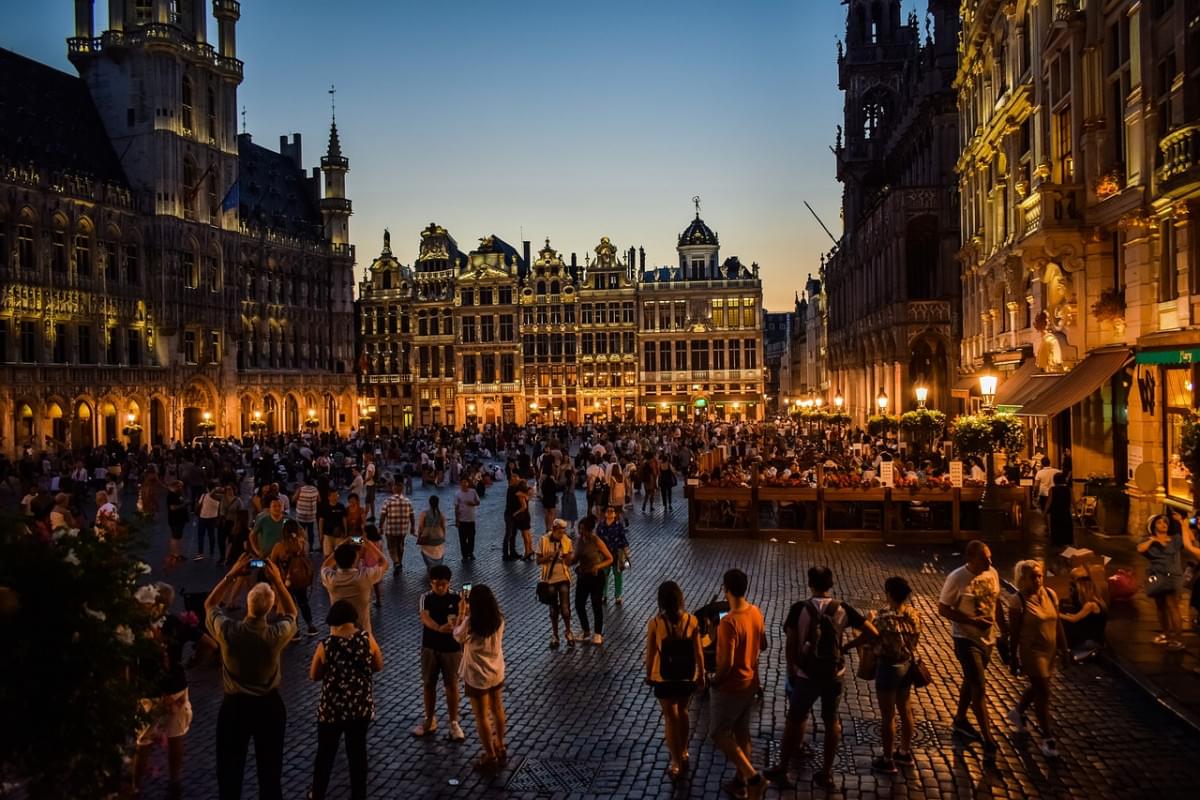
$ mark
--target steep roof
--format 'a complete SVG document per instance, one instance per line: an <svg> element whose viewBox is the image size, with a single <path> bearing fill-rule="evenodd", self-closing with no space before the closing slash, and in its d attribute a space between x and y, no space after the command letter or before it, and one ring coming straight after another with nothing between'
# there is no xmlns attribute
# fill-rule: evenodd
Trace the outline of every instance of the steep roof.
<svg viewBox="0 0 1200 800"><path fill-rule="evenodd" d="M303 238L323 238L323 221L307 176L304 171L297 168L291 158L254 143L248 135L239 135L239 185L240 217L247 225L263 227Z"/></svg>
<svg viewBox="0 0 1200 800"><path fill-rule="evenodd" d="M82 79L0 48L0 158L14 163L30 163L42 169L72 172L128 188L128 181L87 88Z"/></svg>

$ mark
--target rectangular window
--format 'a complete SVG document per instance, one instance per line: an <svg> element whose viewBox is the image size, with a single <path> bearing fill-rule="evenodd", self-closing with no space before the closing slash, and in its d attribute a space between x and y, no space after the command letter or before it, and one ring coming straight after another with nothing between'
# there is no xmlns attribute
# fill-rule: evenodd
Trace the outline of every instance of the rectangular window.
<svg viewBox="0 0 1200 800"><path fill-rule="evenodd" d="M493 304L493 290L489 288L480 289L479 295L480 305L489 306Z"/></svg>
<svg viewBox="0 0 1200 800"><path fill-rule="evenodd" d="M77 328L77 340L78 360L80 364L91 364L95 363L92 339L92 329L86 325L79 325Z"/></svg>
<svg viewBox="0 0 1200 800"><path fill-rule="evenodd" d="M608 342L607 336L603 333L596 333L594 338L595 352L599 355L606 355L608 352L607 346Z"/></svg>
<svg viewBox="0 0 1200 800"><path fill-rule="evenodd" d="M92 273L92 264L90 236L83 234L79 234L74 237L75 265L77 274L84 276L90 276Z"/></svg>
<svg viewBox="0 0 1200 800"><path fill-rule="evenodd" d="M705 340L693 340L691 343L691 353L690 364L693 371L708 371L708 342Z"/></svg>
<svg viewBox="0 0 1200 800"><path fill-rule="evenodd" d="M1176 234L1173 220L1164 220L1160 226L1160 251L1158 285L1158 302L1166 302L1175 300L1178 295L1178 288L1176 259L1177 255Z"/></svg>
<svg viewBox="0 0 1200 800"><path fill-rule="evenodd" d="M470 316L461 318L460 322L461 340L465 343L473 343L476 341L475 336L475 318Z"/></svg>
<svg viewBox="0 0 1200 800"><path fill-rule="evenodd" d="M513 354L501 354L501 381L505 383L511 383L515 381L515 360Z"/></svg>
<svg viewBox="0 0 1200 800"><path fill-rule="evenodd" d="M581 333L581 355L593 355L593 334L589 332Z"/></svg>
<svg viewBox="0 0 1200 800"><path fill-rule="evenodd" d="M659 367L660 371L667 372L671 371L672 366L671 343L667 341L663 341L659 343Z"/></svg>
<svg viewBox="0 0 1200 800"><path fill-rule="evenodd" d="M652 302L643 303L642 316L642 330L653 330L657 329L657 322L655 306Z"/></svg>
<svg viewBox="0 0 1200 800"><path fill-rule="evenodd" d="M474 355L466 355L463 359L462 379L464 384L475 384L477 381L476 366L477 368L477 357Z"/></svg>
<svg viewBox="0 0 1200 800"><path fill-rule="evenodd" d="M630 302L626 302L622 304L622 323L628 325L634 323L634 303Z"/></svg>
<svg viewBox="0 0 1200 800"><path fill-rule="evenodd" d="M744 370L750 370L757 369L757 344L755 339L746 339L744 342Z"/></svg>
<svg viewBox="0 0 1200 800"><path fill-rule="evenodd" d="M657 351L655 343L647 341L644 345L644 351L643 370L651 373L657 371Z"/></svg>
<svg viewBox="0 0 1200 800"><path fill-rule="evenodd" d="M502 314L500 317L500 342L510 342L515 341L514 336L514 316L511 314Z"/></svg>
<svg viewBox="0 0 1200 800"><path fill-rule="evenodd" d="M685 372L688 368L688 354L686 341L676 341L674 344L674 367L676 371Z"/></svg>
<svg viewBox="0 0 1200 800"><path fill-rule="evenodd" d="M583 304L581 307L580 317L582 325L592 325L592 306L589 304Z"/></svg>
<svg viewBox="0 0 1200 800"><path fill-rule="evenodd" d="M114 327L107 330L107 338L105 363L112 365L117 365L121 363L120 344L120 330Z"/></svg>
<svg viewBox="0 0 1200 800"><path fill-rule="evenodd" d="M530 306L522 309L522 325L528 327L533 326L533 310Z"/></svg>
<svg viewBox="0 0 1200 800"><path fill-rule="evenodd" d="M221 278L217 260L215 256L206 256L204 259L204 277L207 288L210 292L218 292L221 288ZM294 293L299 286L299 282L292 282L291 285L293 292L292 303L296 304L298 299Z"/></svg>
<svg viewBox="0 0 1200 800"><path fill-rule="evenodd" d="M27 363L34 363L38 361L37 344L37 323L33 321L21 321L20 326L20 361Z"/></svg>
<svg viewBox="0 0 1200 800"><path fill-rule="evenodd" d="M129 366L142 366L142 353L141 334L139 330L129 329L127 333L128 356Z"/></svg>
<svg viewBox="0 0 1200 800"><path fill-rule="evenodd" d="M68 261L65 232L55 230L52 234L51 267L55 273L64 274L68 271Z"/></svg>
<svg viewBox="0 0 1200 800"><path fill-rule="evenodd" d="M32 225L17 225L17 254L18 268L25 270L36 270L34 242Z"/></svg>
<svg viewBox="0 0 1200 800"><path fill-rule="evenodd" d="M438 377L442 375L441 364L441 348L436 346L431 348L432 354L432 362L431 373L433 377Z"/></svg>
<svg viewBox="0 0 1200 800"><path fill-rule="evenodd" d="M67 363L68 344L67 329L67 325L62 323L56 323L54 327L55 337L53 347L53 359L54 363L61 364Z"/></svg>
<svg viewBox="0 0 1200 800"><path fill-rule="evenodd" d="M532 360L535 355L535 337L532 335L525 335L523 338L523 355L526 360Z"/></svg>
<svg viewBox="0 0 1200 800"><path fill-rule="evenodd" d="M546 360L549 355L549 337L545 334L540 334L536 336L537 348L537 355L540 360Z"/></svg>
<svg viewBox="0 0 1200 800"><path fill-rule="evenodd" d="M731 340L728 344L728 362L727 369L732 370L741 370L740 355L741 351L737 344L737 340Z"/></svg>
<svg viewBox="0 0 1200 800"><path fill-rule="evenodd" d="M1172 120L1171 88L1176 72L1176 66L1175 53L1171 51L1164 55L1158 64L1155 91L1155 100L1158 113L1157 130L1161 132L1169 131L1173 127Z"/></svg>
<svg viewBox="0 0 1200 800"><path fill-rule="evenodd" d="M546 305L538 305L535 310L536 324L540 325L544 325L548 324L548 311Z"/></svg>
<svg viewBox="0 0 1200 800"><path fill-rule="evenodd" d="M481 382L488 384L496 382L495 358L494 354L486 353L482 357L482 365Z"/></svg>
<svg viewBox="0 0 1200 800"><path fill-rule="evenodd" d="M711 302L711 315L713 326L718 329L722 329L726 327L725 310L725 301L722 299L713 299Z"/></svg>
<svg viewBox="0 0 1200 800"><path fill-rule="evenodd" d="M562 324L562 306L559 304L555 304L550 307L550 324L558 326Z"/></svg>
<svg viewBox="0 0 1200 800"><path fill-rule="evenodd" d="M513 295L511 287L501 287L498 292L498 302L502 305L512 305L513 301Z"/></svg>
<svg viewBox="0 0 1200 800"><path fill-rule="evenodd" d="M428 319L423 314L418 317L418 336L428 336Z"/></svg>
<svg viewBox="0 0 1200 800"><path fill-rule="evenodd" d="M754 298L744 298L742 312L742 327L752 329L758 329L758 325L756 304Z"/></svg>
<svg viewBox="0 0 1200 800"><path fill-rule="evenodd" d="M684 330L686 327L686 301L680 300L674 301L674 307L673 330Z"/></svg>
<svg viewBox="0 0 1200 800"><path fill-rule="evenodd" d="M221 338L221 333L217 330L209 330L208 335L207 349L208 361L211 364L219 364L221 357L221 348L220 344ZM299 357L298 351L295 357Z"/></svg>
<svg viewBox="0 0 1200 800"><path fill-rule="evenodd" d="M726 344L724 339L715 339L711 342L712 350L712 369L719 371L725 369L725 358Z"/></svg>
<svg viewBox="0 0 1200 800"><path fill-rule="evenodd" d="M465 288L460 290L461 304L464 307L468 307L474 305L474 290Z"/></svg>
<svg viewBox="0 0 1200 800"><path fill-rule="evenodd" d="M447 377L453 377L455 374L455 361L452 345L443 345L442 349L443 353L444 375Z"/></svg>
<svg viewBox="0 0 1200 800"><path fill-rule="evenodd" d="M573 304L564 305L564 320L566 324L571 325L576 324L576 306Z"/></svg>
<svg viewBox="0 0 1200 800"><path fill-rule="evenodd" d="M622 340L622 353L636 355L636 351L635 336L633 332L627 331L621 334Z"/></svg>
<svg viewBox="0 0 1200 800"><path fill-rule="evenodd" d="M197 350L196 333L190 330L184 332L183 339L183 350L184 360L186 364L191 365L197 364Z"/></svg>
<svg viewBox="0 0 1200 800"><path fill-rule="evenodd" d="M564 355L569 359L573 359L576 355L576 334L572 333L568 333L564 335Z"/></svg>
<svg viewBox="0 0 1200 800"><path fill-rule="evenodd" d="M140 283L139 247L135 244L127 244L124 249L125 267L125 280L128 284L135 285Z"/></svg>
<svg viewBox="0 0 1200 800"><path fill-rule="evenodd" d="M495 317L491 315L487 315L482 318L481 341L487 343L495 342Z"/></svg>
<svg viewBox="0 0 1200 800"><path fill-rule="evenodd" d="M119 281L120 265L118 250L116 243L109 241L102 242L102 248L104 260L104 271L106 283L115 284Z"/></svg>
<svg viewBox="0 0 1200 800"><path fill-rule="evenodd" d="M193 289L197 287L199 282L199 278L195 255L190 252L184 252L181 256L181 267L183 275L184 288Z"/></svg>
<svg viewBox="0 0 1200 800"><path fill-rule="evenodd" d="M553 359L560 360L563 354L563 348L562 333L553 333L550 337L550 354Z"/></svg>

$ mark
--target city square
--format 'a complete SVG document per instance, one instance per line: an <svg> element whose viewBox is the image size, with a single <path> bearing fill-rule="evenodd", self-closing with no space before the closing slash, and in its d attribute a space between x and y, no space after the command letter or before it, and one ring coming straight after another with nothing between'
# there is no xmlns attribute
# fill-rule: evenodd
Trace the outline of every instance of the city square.
<svg viewBox="0 0 1200 800"><path fill-rule="evenodd" d="M1195 793L1190 748L1200 743L1200 60L1200 0L879 0L565 4L272 3L267 0L63 0L16 10L0 36L0 619L14 650L0 673L0 798L651 797L1185 797Z"/></svg>

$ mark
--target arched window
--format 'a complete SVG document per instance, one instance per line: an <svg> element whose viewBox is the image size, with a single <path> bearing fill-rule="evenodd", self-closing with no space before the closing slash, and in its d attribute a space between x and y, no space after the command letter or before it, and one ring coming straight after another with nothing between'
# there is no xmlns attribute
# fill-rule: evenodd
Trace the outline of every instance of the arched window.
<svg viewBox="0 0 1200 800"><path fill-rule="evenodd" d="M210 143L215 143L217 139L218 128L217 127L217 106L214 88L210 85L207 90L206 101L206 107L208 127L207 135Z"/></svg>
<svg viewBox="0 0 1200 800"><path fill-rule="evenodd" d="M192 85L189 78L185 76L182 81L181 94L181 124L185 135L192 136L193 126L193 104Z"/></svg>
<svg viewBox="0 0 1200 800"><path fill-rule="evenodd" d="M216 173L215 169L209 173L207 180L207 208L210 221L214 225L219 224L219 207L217 191L218 191Z"/></svg>
<svg viewBox="0 0 1200 800"><path fill-rule="evenodd" d="M184 212L185 217L189 219L195 219L196 211L195 191L198 187L196 185L199 177L197 167L193 159L186 157L183 164L182 189Z"/></svg>
<svg viewBox="0 0 1200 800"><path fill-rule="evenodd" d="M863 112L863 129L864 137L869 140L876 138L880 133L883 125L884 109L882 104L875 100L869 100L864 103Z"/></svg>
<svg viewBox="0 0 1200 800"><path fill-rule="evenodd" d="M536 285L536 294L540 295L544 295L546 292L546 285L545 281L541 281L539 280Z"/></svg>

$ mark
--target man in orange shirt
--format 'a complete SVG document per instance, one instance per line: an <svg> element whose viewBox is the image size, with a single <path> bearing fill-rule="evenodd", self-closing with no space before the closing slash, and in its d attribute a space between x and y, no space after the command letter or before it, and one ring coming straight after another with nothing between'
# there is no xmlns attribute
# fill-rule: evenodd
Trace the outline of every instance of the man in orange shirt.
<svg viewBox="0 0 1200 800"><path fill-rule="evenodd" d="M737 776L722 786L735 798L762 798L768 783L751 763L750 715L760 683L758 668L760 653L767 645L763 616L758 608L745 599L749 579L741 570L731 569L723 575L723 589L731 610L721 618L717 626L716 673L711 685L711 737L714 743L737 768Z"/></svg>

